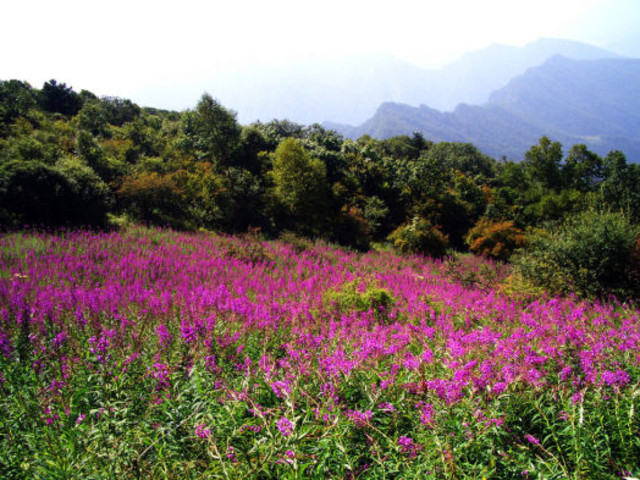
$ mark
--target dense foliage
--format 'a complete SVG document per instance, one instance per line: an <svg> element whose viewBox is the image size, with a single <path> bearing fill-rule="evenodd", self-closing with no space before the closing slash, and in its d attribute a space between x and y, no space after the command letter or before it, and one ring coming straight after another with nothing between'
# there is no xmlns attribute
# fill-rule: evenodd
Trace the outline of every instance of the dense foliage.
<svg viewBox="0 0 640 480"><path fill-rule="evenodd" d="M516 250L526 245L526 238L522 230L516 227L513 221L501 221L493 222L483 217L469 232L466 241L471 252L487 257L503 260L508 260Z"/></svg>
<svg viewBox="0 0 640 480"><path fill-rule="evenodd" d="M519 272L532 283L545 287L554 292L567 293L572 292L589 297L611 294L622 298L637 297L640 293L639 289L637 240L639 233L638 227L630 224L624 216L618 213L587 211L570 217L549 232L542 231L532 235L529 248L519 256L516 262Z"/></svg>
<svg viewBox="0 0 640 480"><path fill-rule="evenodd" d="M104 224L107 215L187 229L203 228L241 232L252 226L274 236L287 229L364 249L418 218L438 229L454 248L464 249L469 231L479 222L512 222L517 230L558 219L594 205L626 212L633 222L640 216L640 169L616 151L602 159L580 144L573 147L565 158L560 144L543 137L519 163L496 161L469 144L430 142L418 134L378 140L365 136L353 142L317 125L306 127L283 120L240 126L234 114L206 93L193 110L180 113L139 107L126 99L97 96L83 89L79 94L66 84L51 80L38 89L18 80L0 81L0 215L4 224ZM46 214L30 206L48 204Z"/></svg>
<svg viewBox="0 0 640 480"><path fill-rule="evenodd" d="M294 242L263 241L254 234L237 237L135 228L108 233L76 232L3 234L0 243L0 477L9 479L162 478L299 478L614 479L640 476L640 367L640 324L637 310L629 305L542 297L506 296L498 292L508 273L506 265L468 256L456 261L373 252L362 255L302 239Z"/></svg>
<svg viewBox="0 0 640 480"><path fill-rule="evenodd" d="M284 120L240 126L235 115L206 93L193 110L179 113L142 108L123 98L99 97L85 90L77 93L69 86L51 79L38 90L19 80L0 81L0 223L10 229L27 225L55 226L153 224L184 230L206 229L230 233L258 231L272 239L287 231L364 250L386 244L402 252L441 256L457 249L506 261L525 244L532 228L556 229L553 224L592 209L621 213L631 225L640 221L640 166L628 162L623 153L615 150L602 159L582 145L574 145L565 156L561 144L543 136L519 162L493 160L468 143L432 142L417 134L379 140L364 136L353 142L316 124L307 127ZM595 297L610 292L634 296L633 289L601 283L615 279L616 267L610 262L594 283L591 273L578 282L566 262L554 262L563 282L550 282L539 268L533 283L544 283L555 292L575 291ZM622 249L615 254L621 259L628 258L628 249L617 243L601 248ZM600 259L593 257L580 265L594 265ZM598 255L595 249L582 249L584 255ZM529 243L539 252L542 241Z"/></svg>

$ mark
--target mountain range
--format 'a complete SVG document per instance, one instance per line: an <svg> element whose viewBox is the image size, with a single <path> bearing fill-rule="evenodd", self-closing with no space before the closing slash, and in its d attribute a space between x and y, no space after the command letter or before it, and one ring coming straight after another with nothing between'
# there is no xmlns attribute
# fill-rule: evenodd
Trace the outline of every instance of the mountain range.
<svg viewBox="0 0 640 480"><path fill-rule="evenodd" d="M324 125L353 138L366 134L379 138L420 132L429 140L471 142L488 155L519 160L523 158L524 152L542 136L546 135L568 147L582 142L601 156L615 149L622 150L632 162L640 160L640 59L608 58L592 60L576 60L557 55L513 78L502 88L493 91L483 105L460 104L451 112L444 112L425 105L417 107L388 102L382 104L373 117L356 127L328 123Z"/></svg>
<svg viewBox="0 0 640 480"><path fill-rule="evenodd" d="M428 70L387 55L309 57L294 63L256 64L214 69L217 73L204 80L197 78L157 84L157 91L145 91L146 97L135 97L138 103L163 107L166 99L178 99L189 105L203 93L202 86L223 104L238 112L239 123L285 119L304 124L320 123L353 138L366 134L380 138L420 132L430 140L472 142L486 153L497 158L522 159L525 151L544 134L568 147L576 143L584 143L601 155L615 148L623 150L632 161L640 161L640 131L638 122L640 82L637 61L585 43L555 39L541 39L521 47L496 44L464 55L439 70ZM631 46L640 44L632 39L616 47L616 51L635 52Z"/></svg>
<svg viewBox="0 0 640 480"><path fill-rule="evenodd" d="M558 54L577 59L614 58L615 54L587 44L573 41L550 39L541 39L523 47L494 44L478 51L467 53L441 69L425 69L386 54L313 56L279 64L254 63L238 66L211 65L203 68L215 73L186 77L179 80L159 80L154 89L148 89L133 96L137 103L162 108L176 108L176 104L193 105L203 92L203 88L221 103L238 112L238 120L244 124L275 119L285 119L304 124L331 122L357 125L372 117L383 102L392 102L418 106L423 104L439 110L452 111L459 103L481 104L487 101L492 92L504 86L514 77Z"/></svg>

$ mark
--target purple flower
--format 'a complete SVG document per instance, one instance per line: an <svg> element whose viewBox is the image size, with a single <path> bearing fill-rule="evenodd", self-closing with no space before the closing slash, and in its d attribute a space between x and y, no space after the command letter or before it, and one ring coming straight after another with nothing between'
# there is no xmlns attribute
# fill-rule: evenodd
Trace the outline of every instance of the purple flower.
<svg viewBox="0 0 640 480"><path fill-rule="evenodd" d="M271 384L271 388L275 395L279 398L284 398L289 396L291 392L291 388L289 386L289 382L283 381L276 381Z"/></svg>
<svg viewBox="0 0 640 480"><path fill-rule="evenodd" d="M424 402L419 402L418 407L421 411L420 423L425 426L429 426L433 425L435 412L433 407L431 404Z"/></svg>
<svg viewBox="0 0 640 480"><path fill-rule="evenodd" d="M420 366L420 358L415 356L410 353L407 353L402 363L404 367L408 370L413 371L417 370Z"/></svg>
<svg viewBox="0 0 640 480"><path fill-rule="evenodd" d="M195 428L195 435L199 437L204 439L209 437L211 433L210 429L206 428L206 424L197 424Z"/></svg>
<svg viewBox="0 0 640 480"><path fill-rule="evenodd" d="M194 327L183 320L181 324L181 335L186 344L193 343L197 338L197 333Z"/></svg>
<svg viewBox="0 0 640 480"><path fill-rule="evenodd" d="M602 382L606 385L616 388L622 387L630 382L630 377L626 371L622 370L614 371L607 370L602 373L601 378Z"/></svg>
<svg viewBox="0 0 640 480"><path fill-rule="evenodd" d="M233 463L236 463L237 461L237 455L235 449L231 446L229 446L226 452L226 455L227 459Z"/></svg>
<svg viewBox="0 0 640 480"><path fill-rule="evenodd" d="M493 426L500 427L504 422L504 420L499 418L492 418L488 420L484 423L488 426Z"/></svg>
<svg viewBox="0 0 640 480"><path fill-rule="evenodd" d="M281 419L277 421L277 426L282 435L286 437L290 436L293 432L294 427L292 423L288 418L284 417L281 418Z"/></svg>
<svg viewBox="0 0 640 480"><path fill-rule="evenodd" d="M398 439L398 445L399 445L405 448L411 447L413 443L413 441L411 437L404 436L400 436Z"/></svg>
<svg viewBox="0 0 640 480"><path fill-rule="evenodd" d="M158 342L161 347L166 347L172 342L173 338L167 327L163 324L159 324L156 329L156 335L158 339Z"/></svg>
<svg viewBox="0 0 640 480"><path fill-rule="evenodd" d="M68 336L66 332L62 330L62 332L55 336L52 342L52 345L56 348L60 348L65 341L67 340Z"/></svg>
<svg viewBox="0 0 640 480"><path fill-rule="evenodd" d="M364 412L356 410L350 410L347 415L354 423L358 428L362 428L366 426L371 419L373 414L371 410L364 411Z"/></svg>
<svg viewBox="0 0 640 480"><path fill-rule="evenodd" d="M540 440L535 437L529 434L527 434L526 436L525 434L525 439L530 443L537 446L540 446Z"/></svg>
<svg viewBox="0 0 640 480"><path fill-rule="evenodd" d="M170 386L169 380L170 374L170 369L168 365L158 362L153 365L149 370L151 374L157 381L155 388L156 391L160 391L165 389Z"/></svg>
<svg viewBox="0 0 640 480"><path fill-rule="evenodd" d="M402 453L409 454L411 458L417 455L418 450L420 450L420 446L415 444L412 438L407 436L400 436L398 439L398 444Z"/></svg>
<svg viewBox="0 0 640 480"><path fill-rule="evenodd" d="M570 377L572 373L572 367L570 366L565 366L560 373L560 377L562 381L567 381Z"/></svg>
<svg viewBox="0 0 640 480"><path fill-rule="evenodd" d="M381 411L386 412L392 412L396 410L396 409L391 403L387 402L384 402L380 404L379 403L378 407Z"/></svg>

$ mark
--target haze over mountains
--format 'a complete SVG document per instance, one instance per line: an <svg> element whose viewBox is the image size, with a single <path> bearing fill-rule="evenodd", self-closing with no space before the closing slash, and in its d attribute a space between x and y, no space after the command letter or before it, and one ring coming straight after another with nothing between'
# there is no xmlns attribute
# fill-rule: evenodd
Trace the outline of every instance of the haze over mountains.
<svg viewBox="0 0 640 480"><path fill-rule="evenodd" d="M487 103L481 106L461 104L452 112L442 112L426 106L416 107L393 103L384 103L372 118L357 127L352 128L336 125L329 125L349 137L356 138L365 134L380 138L420 132L429 140L471 142L487 154L496 157L505 157L518 160L523 158L524 152L544 134L568 147L581 142L602 156L614 149L622 150L634 162L640 158L640 59L626 59L574 60L556 55L540 66L532 68L511 80L507 86L492 93Z"/></svg>
<svg viewBox="0 0 640 480"><path fill-rule="evenodd" d="M311 56L300 60L294 64L289 62L257 64L238 66L216 66L216 74L206 79L183 80L157 84L156 89L134 97L137 103L164 108L166 100L189 105L202 94L203 84L210 94L238 113L238 121L246 124L258 120L286 119L303 124L330 122L357 125L371 117L383 102L405 103L412 106L426 105L441 110L452 110L460 103L480 104L486 102L493 91L506 85L510 79L531 67L539 65L555 54L578 59L615 58L615 54L587 44L564 40L542 39L522 47L507 46L495 44L484 49L468 53L438 71L424 69L389 55L334 55L330 57Z"/></svg>
<svg viewBox="0 0 640 480"><path fill-rule="evenodd" d="M286 119L303 124L319 123L353 138L366 134L381 138L420 131L429 140L472 142L488 155L520 160L527 149L543 135L562 142L567 148L576 143L585 143L602 156L612 149L622 149L632 161L640 161L640 88L640 62L588 44L569 40L541 39L522 47L496 44L464 55L440 70L426 70L388 55L312 57L296 63L249 65L230 69L204 82L209 92L226 106L236 111L241 123ZM158 85L158 90L137 102L162 107L162 98L197 98L202 92L202 79L196 84L188 81ZM633 52L637 41L615 46L617 51Z"/></svg>

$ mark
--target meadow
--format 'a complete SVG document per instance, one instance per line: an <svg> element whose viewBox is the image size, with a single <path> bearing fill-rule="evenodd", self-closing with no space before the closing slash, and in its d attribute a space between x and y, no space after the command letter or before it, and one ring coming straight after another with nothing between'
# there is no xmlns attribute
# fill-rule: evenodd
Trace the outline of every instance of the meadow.
<svg viewBox="0 0 640 480"><path fill-rule="evenodd" d="M636 305L615 301L595 302L508 290L509 266L469 256L442 260L383 252L358 253L294 237L286 241L266 241L255 235L229 236L134 227L117 232L63 231L5 233L0 239L0 477L8 479L197 479L201 478L468 479L615 479L640 476L640 322Z"/></svg>

